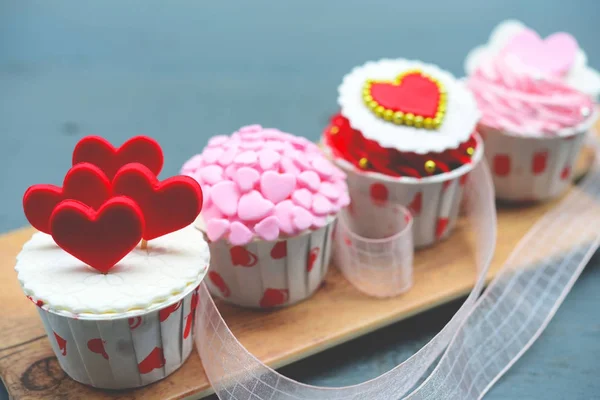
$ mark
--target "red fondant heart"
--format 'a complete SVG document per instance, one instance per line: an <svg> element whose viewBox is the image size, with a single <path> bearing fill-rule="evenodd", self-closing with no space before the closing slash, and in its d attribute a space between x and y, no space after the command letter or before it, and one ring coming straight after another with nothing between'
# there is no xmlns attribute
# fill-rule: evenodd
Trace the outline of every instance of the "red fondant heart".
<svg viewBox="0 0 600 400"><path fill-rule="evenodd" d="M50 233L49 221L51 213L60 202L67 199L77 200L97 210L111 196L111 185L109 180L100 168L88 163L82 163L71 168L67 173L64 179L62 188L52 185L43 184L31 186L25 193L23 197L23 207L25 215L32 226L44 233Z"/></svg>
<svg viewBox="0 0 600 400"><path fill-rule="evenodd" d="M405 114L409 113L426 118L435 118L440 101L440 91L436 83L424 76L418 72L405 74L400 81L394 82L374 82L370 88L370 94L373 99L386 109L403 112Z"/></svg>
<svg viewBox="0 0 600 400"><path fill-rule="evenodd" d="M199 185L193 178L186 176L180 176L172 177L160 182L148 168L138 163L133 163L125 166L118 171L113 180L113 194L118 195L124 195L134 200L142 210L145 222L145 229L143 235L144 240L150 240L185 227L193 223L201 211L203 200L202 191Z"/></svg>
<svg viewBox="0 0 600 400"><path fill-rule="evenodd" d="M154 175L158 175L162 168L164 160L162 150L159 144L154 139L144 136L137 136L128 140L118 148L116 148L104 138L96 136L87 136L80 140L77 144L73 152L72 161L73 165L84 162L92 163L102 169L107 176L112 179L118 170L126 164L136 162L145 165Z"/></svg>
<svg viewBox="0 0 600 400"><path fill-rule="evenodd" d="M281 259L287 256L287 246L285 241L281 241L277 243L273 246L273 247L270 254L273 259Z"/></svg>
<svg viewBox="0 0 600 400"><path fill-rule="evenodd" d="M105 273L133 249L141 240L144 227L143 213L134 201L125 197L119 196L111 198L96 211L80 202L72 200L66 200L60 203L54 210L50 218L50 232L57 245L67 252L100 272Z"/></svg>
<svg viewBox="0 0 600 400"><path fill-rule="evenodd" d="M155 347L144 360L141 361L138 365L138 369L141 374L146 374L151 372L155 369L162 368L165 364L165 359L162 348Z"/></svg>

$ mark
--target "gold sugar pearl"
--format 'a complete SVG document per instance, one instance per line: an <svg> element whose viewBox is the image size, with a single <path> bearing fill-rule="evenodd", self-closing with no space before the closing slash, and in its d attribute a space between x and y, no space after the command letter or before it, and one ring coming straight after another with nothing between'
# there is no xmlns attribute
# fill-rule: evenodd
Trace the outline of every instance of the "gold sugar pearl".
<svg viewBox="0 0 600 400"><path fill-rule="evenodd" d="M368 102L368 107L372 110L374 111L378 106L378 103L376 101L372 100Z"/></svg>
<svg viewBox="0 0 600 400"><path fill-rule="evenodd" d="M429 129L433 129L433 119L431 118L425 118L423 124L424 128Z"/></svg>
<svg viewBox="0 0 600 400"><path fill-rule="evenodd" d="M472 156L474 153L475 149L473 147L469 147L466 149L466 153L470 156Z"/></svg>
<svg viewBox="0 0 600 400"><path fill-rule="evenodd" d="M393 118L394 113L393 111L388 109L384 111L383 116L384 120L389 121L391 121Z"/></svg>
<svg viewBox="0 0 600 400"><path fill-rule="evenodd" d="M333 135L337 134L339 131L339 127L335 126L333 126L332 128L331 126L330 133Z"/></svg>
<svg viewBox="0 0 600 400"><path fill-rule="evenodd" d="M397 112L395 112L393 116L393 122L396 124L402 124L403 122L404 117L404 113L399 111Z"/></svg>
<svg viewBox="0 0 600 400"><path fill-rule="evenodd" d="M367 168L369 163L367 158L366 160L364 157L359 160L359 166L364 169Z"/></svg>
<svg viewBox="0 0 600 400"><path fill-rule="evenodd" d="M370 94L365 94L363 98L366 104L367 102L367 104L374 100Z"/></svg>
<svg viewBox="0 0 600 400"><path fill-rule="evenodd" d="M430 174L432 174L435 172L436 168L436 163L432 160L427 160L424 165L425 171Z"/></svg>
<svg viewBox="0 0 600 400"><path fill-rule="evenodd" d="M382 117L385 110L383 106L378 106L375 108L375 112L378 117Z"/></svg>
<svg viewBox="0 0 600 400"><path fill-rule="evenodd" d="M414 125L416 128L420 128L423 127L424 122L424 118L421 116L416 116L414 119Z"/></svg>
<svg viewBox="0 0 600 400"><path fill-rule="evenodd" d="M410 113L407 113L404 118L405 124L408 126L412 126L414 123L414 114Z"/></svg>

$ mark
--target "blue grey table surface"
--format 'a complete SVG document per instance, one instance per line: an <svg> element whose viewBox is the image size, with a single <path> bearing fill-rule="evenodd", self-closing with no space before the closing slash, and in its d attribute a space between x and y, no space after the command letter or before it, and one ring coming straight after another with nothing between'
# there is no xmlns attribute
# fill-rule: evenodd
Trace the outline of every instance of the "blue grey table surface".
<svg viewBox="0 0 600 400"><path fill-rule="evenodd" d="M69 165L71 149L82 134L101 134L117 145L133 134L144 133L159 139L167 156L163 176L174 175L185 160L201 150L211 135L229 133L244 124L259 123L316 139L336 107L336 88L345 72L366 60L401 56L435 63L461 76L463 59L470 48L485 41L491 29L504 18L519 18L546 35L559 29L573 33L587 52L590 64L600 68L600 1L519 0L390 1L381 0L311 1L142 1L106 0L97 2L0 0L0 179L3 194L0 198L0 232L26 225L19 199L28 185L41 182L59 184ZM489 393L488 399L600 399L600 257L594 258L543 335ZM452 303L281 369L287 375L310 384L337 386L359 383L387 371L417 350L445 324L460 303Z"/></svg>

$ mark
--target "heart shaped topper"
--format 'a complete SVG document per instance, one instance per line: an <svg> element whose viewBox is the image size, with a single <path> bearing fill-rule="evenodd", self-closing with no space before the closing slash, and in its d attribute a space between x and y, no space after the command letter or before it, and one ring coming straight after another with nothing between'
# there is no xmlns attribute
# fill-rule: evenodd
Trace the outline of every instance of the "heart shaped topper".
<svg viewBox="0 0 600 400"><path fill-rule="evenodd" d="M162 168L164 160L162 149L158 143L154 139L144 136L137 136L128 140L120 147L116 148L104 138L97 136L87 136L80 140L74 148L72 160L73 165L83 162L88 162L97 166L102 169L109 179L112 179L118 170L126 164L136 162L145 165L154 175L158 175Z"/></svg>
<svg viewBox="0 0 600 400"><path fill-rule="evenodd" d="M575 38L567 33L562 32L554 33L543 40L534 30L526 29L513 37L503 50L504 53L514 54L526 65L534 68L542 73L546 73L552 76L562 76L566 75L575 63L579 46Z"/></svg>
<svg viewBox="0 0 600 400"><path fill-rule="evenodd" d="M66 200L60 203L53 211L50 220L50 232L57 245L67 252L90 266L103 273L107 273L112 267L135 248L142 238L144 226L144 220L142 212L138 205L131 199L121 196L110 198L96 211L80 202L73 200Z"/></svg>
<svg viewBox="0 0 600 400"><path fill-rule="evenodd" d="M101 169L94 165L87 163L81 163L71 168L65 176L62 188L57 186L45 184L34 185L27 189L23 197L23 207L25 215L32 226L42 232L50 234L50 216L57 205L62 201L68 199L77 200L94 209L98 209L102 204L110 198L111 192L111 183Z"/></svg>
<svg viewBox="0 0 600 400"><path fill-rule="evenodd" d="M411 70L402 73L396 77L395 81L389 81L367 80L363 89L363 100L366 106L378 117L399 125L413 126L417 128L436 129L441 125L445 114L447 97L444 85L437 79L418 70Z"/></svg>
<svg viewBox="0 0 600 400"><path fill-rule="evenodd" d="M124 195L134 200L142 210L145 221L145 228L142 239L150 240L185 227L193 223L202 210L203 198L202 191L199 185L193 178L186 176L180 176L172 177L160 182L152 172L142 164L132 163L121 168L114 177L113 184L113 194L118 195Z"/></svg>

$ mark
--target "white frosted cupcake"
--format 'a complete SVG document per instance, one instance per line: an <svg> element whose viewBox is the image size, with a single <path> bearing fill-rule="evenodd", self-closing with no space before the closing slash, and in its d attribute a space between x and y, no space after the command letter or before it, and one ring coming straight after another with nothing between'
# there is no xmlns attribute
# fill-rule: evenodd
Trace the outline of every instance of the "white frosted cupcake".
<svg viewBox="0 0 600 400"><path fill-rule="evenodd" d="M335 163L347 173L351 200L350 215L356 233L364 237L379 239L392 236L398 228L393 219L401 217L397 206L409 207L414 217L414 245L421 248L449 236L456 222L463 189L468 174L482 157L484 147L474 129L480 116L474 98L464 85L449 73L433 65L402 59L384 59L357 67L344 77L338 91L339 114L335 115L323 133L323 142Z"/></svg>
<svg viewBox="0 0 600 400"><path fill-rule="evenodd" d="M349 201L344 174L324 157L316 145L306 139L273 129L265 129L258 125L245 126L230 136L214 136L204 151L187 162L181 172L194 178L202 185L204 192L204 206L198 225L210 242L212 258L208 280L208 287L212 294L234 304L257 308L270 308L293 304L310 296L318 289L328 269L331 255L331 239L337 214Z"/></svg>

